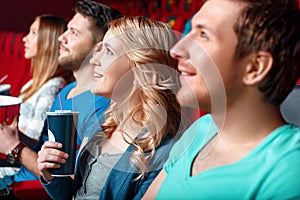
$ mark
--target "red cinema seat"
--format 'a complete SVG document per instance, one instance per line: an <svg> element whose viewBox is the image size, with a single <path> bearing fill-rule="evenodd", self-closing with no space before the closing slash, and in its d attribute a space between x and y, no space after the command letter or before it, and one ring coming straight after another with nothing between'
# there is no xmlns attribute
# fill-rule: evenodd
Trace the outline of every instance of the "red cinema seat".
<svg viewBox="0 0 300 200"><path fill-rule="evenodd" d="M24 43L21 41L25 34L23 33L11 32L1 31L0 29L0 79L7 75L7 78L1 84L10 84L11 88L10 92L12 96L18 96L22 87L30 78L30 60L24 58Z"/></svg>
<svg viewBox="0 0 300 200"><path fill-rule="evenodd" d="M154 0L149 2L148 3L148 14L150 19L155 20L160 20L162 18L161 3L159 0Z"/></svg>
<svg viewBox="0 0 300 200"><path fill-rule="evenodd" d="M51 200L51 199L40 182L39 180L29 180L31 181L15 182L13 184L13 190L16 197L21 200Z"/></svg>

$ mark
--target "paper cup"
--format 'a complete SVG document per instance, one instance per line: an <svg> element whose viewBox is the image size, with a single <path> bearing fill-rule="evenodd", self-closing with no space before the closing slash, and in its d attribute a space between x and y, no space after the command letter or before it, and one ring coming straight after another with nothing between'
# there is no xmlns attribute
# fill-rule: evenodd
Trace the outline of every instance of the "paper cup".
<svg viewBox="0 0 300 200"><path fill-rule="evenodd" d="M48 133L49 141L54 141L62 143L63 146L61 150L69 154L69 158L66 161L66 163L62 164L60 168L51 170L52 175L59 177L69 176L74 174L75 163L76 157L77 135L77 128L78 118L79 112L63 111L56 111L54 112L47 112L48 129Z"/></svg>
<svg viewBox="0 0 300 200"><path fill-rule="evenodd" d="M20 110L20 107L22 100L16 97L1 95L0 96L0 123L4 123L10 125L15 117L19 114Z"/></svg>

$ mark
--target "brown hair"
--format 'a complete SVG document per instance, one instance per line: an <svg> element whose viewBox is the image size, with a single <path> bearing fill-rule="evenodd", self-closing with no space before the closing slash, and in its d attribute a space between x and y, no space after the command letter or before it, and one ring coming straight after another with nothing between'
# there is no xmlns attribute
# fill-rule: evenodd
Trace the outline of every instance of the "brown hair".
<svg viewBox="0 0 300 200"><path fill-rule="evenodd" d="M245 7L241 11L239 18L235 24L234 29L237 35L238 41L235 52L235 58L240 59L251 53L255 53L259 51L268 51L273 57L274 62L271 70L268 74L265 79L260 82L258 87L259 91L265 94L265 101L276 105L280 105L295 85L300 75L300 43L299 39L300 33L300 17L297 0L267 0L263 1L259 0L234 0L237 2L245 3Z"/></svg>
<svg viewBox="0 0 300 200"><path fill-rule="evenodd" d="M72 72L62 67L60 67L58 63L59 45L58 37L65 31L67 22L62 18L56 16L50 15L42 15L35 18L39 21L38 37L37 46L37 54L32 60L32 84L25 90L20 93L24 95L23 101L25 101L29 98L49 80L54 77L60 76L66 79L67 82L72 80Z"/></svg>
<svg viewBox="0 0 300 200"><path fill-rule="evenodd" d="M79 13L88 18L91 22L90 28L93 33L94 39L96 43L101 41L108 28L107 26L109 22L113 20L123 16L120 12L112 8L98 2L96 2L89 0L82 0L84 1L79 1L76 3L75 10L76 13Z"/></svg>

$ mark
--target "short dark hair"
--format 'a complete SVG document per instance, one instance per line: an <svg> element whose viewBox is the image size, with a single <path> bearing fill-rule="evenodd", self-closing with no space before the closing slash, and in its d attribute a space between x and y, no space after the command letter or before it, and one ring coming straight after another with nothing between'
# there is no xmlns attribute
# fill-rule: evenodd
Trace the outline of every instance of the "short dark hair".
<svg viewBox="0 0 300 200"><path fill-rule="evenodd" d="M265 94L265 98L266 102L276 105L280 105L296 84L297 80L300 76L300 12L298 8L298 0L236 0L234 1L245 3L245 6L238 18L234 26L234 29L237 35L238 43L235 50L235 58L240 59L252 53L255 53L262 50L270 53L273 58L273 64L272 68L264 80L259 83L258 89Z"/></svg>
<svg viewBox="0 0 300 200"><path fill-rule="evenodd" d="M103 36L107 32L108 28L107 26L109 22L115 19L119 18L123 16L120 12L115 9L112 8L100 3L89 0L83 0L77 2L75 8L75 12L78 13L82 14L83 16L88 17L93 20L93 25L96 25L90 28L92 29L95 28L99 31L96 32L102 36L97 38L96 40L102 40Z"/></svg>

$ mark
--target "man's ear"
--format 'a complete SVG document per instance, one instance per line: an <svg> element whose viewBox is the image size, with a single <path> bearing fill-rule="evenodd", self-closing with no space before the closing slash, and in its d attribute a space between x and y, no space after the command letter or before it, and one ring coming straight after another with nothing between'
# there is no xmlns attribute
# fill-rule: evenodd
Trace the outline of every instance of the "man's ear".
<svg viewBox="0 0 300 200"><path fill-rule="evenodd" d="M247 85L254 85L260 82L264 79L271 69L273 65L273 59L272 55L268 52L264 51L260 51L258 52L250 55L249 61L245 69L245 70L243 78L243 82Z"/></svg>

